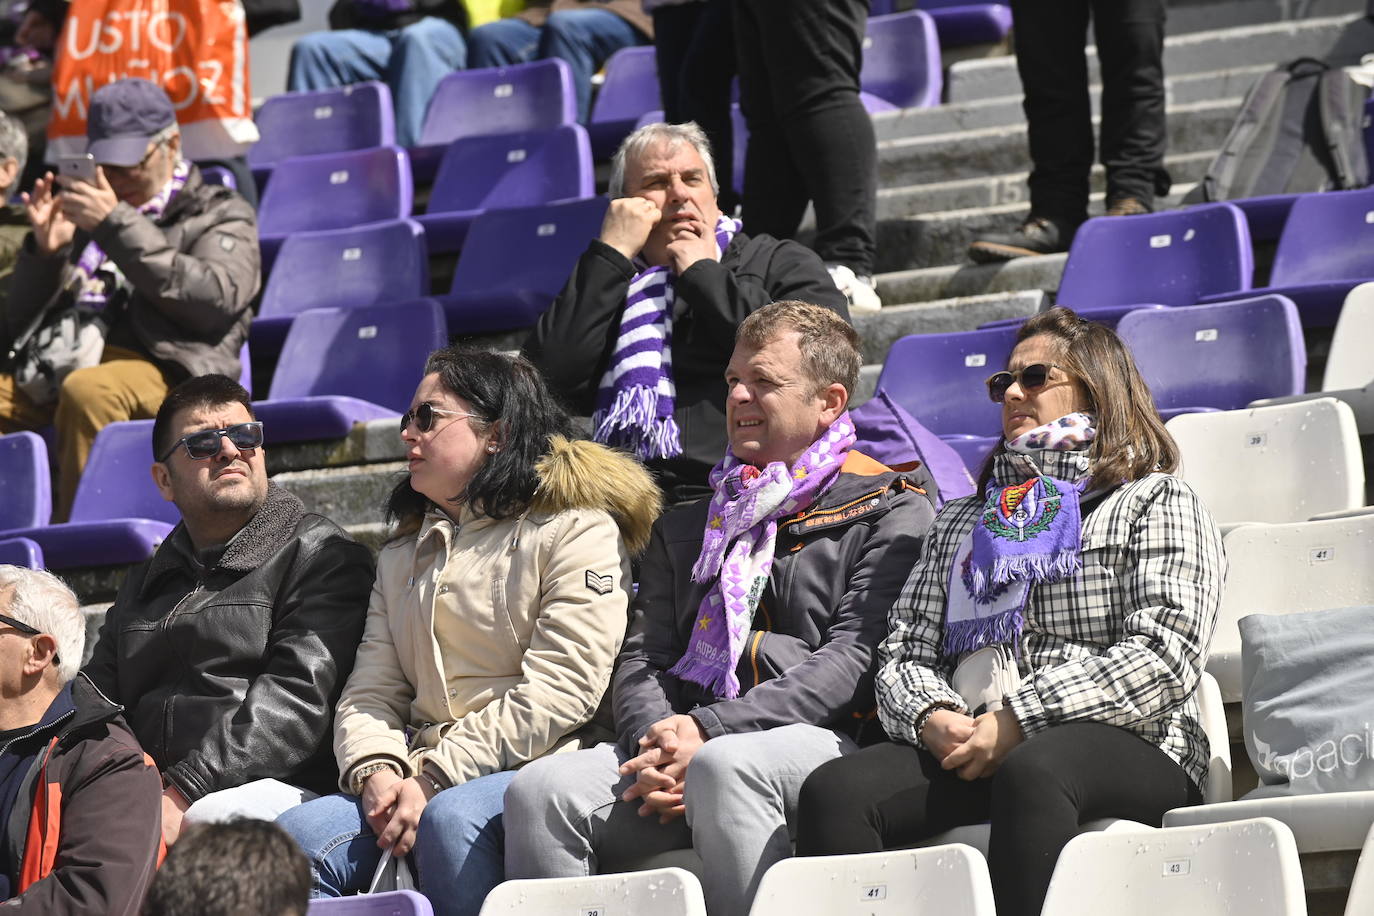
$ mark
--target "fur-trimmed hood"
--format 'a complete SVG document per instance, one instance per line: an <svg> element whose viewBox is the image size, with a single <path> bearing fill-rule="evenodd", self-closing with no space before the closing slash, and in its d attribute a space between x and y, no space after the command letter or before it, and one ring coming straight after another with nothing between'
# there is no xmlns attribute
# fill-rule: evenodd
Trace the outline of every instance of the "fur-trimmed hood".
<svg viewBox="0 0 1374 916"><path fill-rule="evenodd" d="M535 464L541 482L531 502L531 512L553 514L575 508L603 509L615 520L628 549L635 555L641 553L648 543L652 526L662 509L662 497L659 489L644 466L628 455L595 442L555 436L550 441L549 451Z"/></svg>

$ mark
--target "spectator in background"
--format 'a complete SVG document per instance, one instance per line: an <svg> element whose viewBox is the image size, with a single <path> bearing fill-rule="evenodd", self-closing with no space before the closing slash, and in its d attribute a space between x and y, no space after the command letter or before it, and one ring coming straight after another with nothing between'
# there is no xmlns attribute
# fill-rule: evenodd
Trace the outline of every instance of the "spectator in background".
<svg viewBox="0 0 1374 916"><path fill-rule="evenodd" d="M794 237L809 201L814 205L816 225L813 247L828 268L836 286L846 295L851 312L872 312L882 307L871 278L875 267L877 166L876 139L872 122L859 97L862 48L869 8L868 0L735 0L735 31L741 104L749 132L742 215L749 232L786 239Z"/></svg>
<svg viewBox="0 0 1374 916"><path fill-rule="evenodd" d="M0 564L0 762L0 911L22 914L74 914L135 916L156 868L160 849L158 773L122 720L119 709L78 672L85 641L85 622L73 591L50 573Z"/></svg>
<svg viewBox="0 0 1374 916"><path fill-rule="evenodd" d="M239 375L239 351L247 335L251 304L261 282L255 213L233 190L203 183L198 169L180 156L180 137L171 103L161 88L141 79L121 79L94 93L88 119L89 150L98 165L95 182L46 175L24 199L32 229L22 248L11 280L8 307L0 316L0 352L19 350L8 372L0 375L0 433L57 423L58 473L56 520L66 520L94 437L109 422L154 416L170 386L187 377L212 372ZM68 346L63 326L81 328L81 340Z"/></svg>
<svg viewBox="0 0 1374 916"><path fill-rule="evenodd" d="M262 425L254 420L247 391L223 375L193 377L172 390L159 408L152 435L153 478L164 498L175 503L183 518L149 560L130 571L106 615L86 673L104 694L125 707L133 730L163 771L162 827L169 845L176 841L182 825L245 815L266 819L332 788L338 775L328 748L334 708L354 660L371 589L373 566L368 550L323 516L306 513L300 499L266 480Z"/></svg>
<svg viewBox="0 0 1374 916"><path fill-rule="evenodd" d="M625 47L644 44L653 39L653 25L641 7L641 0L530 0L524 11L512 17L483 25L473 30L469 39L469 66L474 68L503 66L550 58L563 59L571 69L579 122L586 124L590 111L591 79L613 53Z"/></svg>
<svg viewBox="0 0 1374 916"><path fill-rule="evenodd" d="M592 416L596 440L632 449L656 474L671 504L709 494L708 473L726 449L724 369L737 328L748 315L772 301L797 298L828 307L847 320L845 301L815 253L794 242L740 233L738 222L720 213L710 145L697 125L654 124L636 130L622 144L613 161L609 192L612 199L599 238L591 242L559 297L543 315L524 344L524 351L543 371L554 389L568 397L577 411Z"/></svg>
<svg viewBox="0 0 1374 916"><path fill-rule="evenodd" d="M311 880L308 863L293 841L272 822L237 818L224 823L200 825L188 830L184 838L169 853L150 888L142 916L306 916Z"/></svg>
<svg viewBox="0 0 1374 916"><path fill-rule="evenodd" d="M26 166L28 148L28 138L23 125L15 118L0 112L0 187L4 202L0 209L0 317L8 312L9 280L30 227L27 214L22 204L11 202Z"/></svg>
<svg viewBox="0 0 1374 916"><path fill-rule="evenodd" d="M1067 251L1079 225L1086 219L1094 144L1085 39L1090 14L1099 58L1102 83L1100 157L1106 171L1106 216L1151 213L1156 196L1168 193L1172 182L1162 163L1166 149L1165 92L1162 59L1166 10L1164 0L1078 0L1049 4L1031 0L1012 0L1013 32L1018 69L1022 82L1032 171L1029 179L1030 215L1016 231L979 238L970 245L969 256L977 262L994 262L1020 257Z"/></svg>

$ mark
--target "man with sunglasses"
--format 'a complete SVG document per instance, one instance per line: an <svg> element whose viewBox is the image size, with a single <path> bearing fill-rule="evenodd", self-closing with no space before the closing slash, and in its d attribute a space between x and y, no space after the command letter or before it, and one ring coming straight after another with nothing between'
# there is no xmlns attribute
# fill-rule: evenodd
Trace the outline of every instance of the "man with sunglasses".
<svg viewBox="0 0 1374 916"><path fill-rule="evenodd" d="M76 597L66 585L47 572L0 564L0 910L21 913L107 914L137 912L158 863L160 786L157 770L137 743L115 705L78 672L85 641L85 625Z"/></svg>
<svg viewBox="0 0 1374 916"><path fill-rule="evenodd" d="M338 775L331 748L333 710L352 667L372 587L373 565L369 552L328 519L307 512L297 497L267 481L261 424L254 419L247 391L226 376L212 375L190 379L171 390L154 423L152 477L165 498L175 503L183 519L149 561L131 571L106 616L87 673L102 691L124 706L132 729L163 771L163 834L174 843L183 822L217 821L240 815L271 820L286 809L334 789Z"/></svg>

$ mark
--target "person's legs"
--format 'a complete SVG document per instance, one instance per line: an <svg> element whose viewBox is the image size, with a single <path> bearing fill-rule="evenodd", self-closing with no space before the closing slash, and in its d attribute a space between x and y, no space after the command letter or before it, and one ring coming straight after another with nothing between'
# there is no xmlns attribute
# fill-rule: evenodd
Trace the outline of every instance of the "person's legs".
<svg viewBox="0 0 1374 916"><path fill-rule="evenodd" d="M622 802L619 797L635 780L620 775L617 768L628 758L614 745L607 743L585 750L548 756L526 765L517 773L505 796L506 878L513 879L584 876L616 870L617 866L654 853L691 846L691 833L682 817L662 826L655 817L639 817L639 802Z"/></svg>
<svg viewBox="0 0 1374 916"><path fill-rule="evenodd" d="M1011 751L992 780L989 864L999 916L1033 916L1039 914L1060 850L1079 831L1079 823L1105 817L1118 817L1157 826L1170 808L1199 803L1202 797L1180 766L1155 746L1122 729L1099 723L1070 723L1045 729Z"/></svg>
<svg viewBox="0 0 1374 916"><path fill-rule="evenodd" d="M430 901L438 916L477 916L488 893L504 879L504 860L503 799L508 786L515 776L515 771L503 771L485 776L441 791L428 802L420 818L414 854L418 868L420 889Z"/></svg>
<svg viewBox="0 0 1374 916"><path fill-rule="evenodd" d="M469 68L485 68L514 65L534 60L538 52L541 30L519 18L506 18L480 26L469 33L467 41Z"/></svg>
<svg viewBox="0 0 1374 916"><path fill-rule="evenodd" d="M344 86L363 81L383 79L393 50L392 40L386 32L357 29L315 32L302 37L292 47L287 84L288 91L318 90Z"/></svg>
<svg viewBox="0 0 1374 916"><path fill-rule="evenodd" d="M684 72L685 62L700 20L707 7L704 2L690 2L657 7L652 13L654 27L655 60L658 77L661 103L666 123L681 123L687 120L683 108L683 94L686 90Z"/></svg>
<svg viewBox="0 0 1374 916"><path fill-rule="evenodd" d="M218 823L240 817L264 820L274 820L286 811L319 797L313 792L273 779L261 779L237 787L208 794L192 804L184 814L186 824L205 823Z"/></svg>
<svg viewBox="0 0 1374 916"><path fill-rule="evenodd" d="M461 31L452 23L439 17L426 17L396 32L386 78L395 99L397 143L404 147L417 146L428 104L438 84L447 74L466 66L467 50Z"/></svg>
<svg viewBox="0 0 1374 916"><path fill-rule="evenodd" d="M1163 0L1094 0L1092 16L1103 84L1100 129L1100 154L1106 171L1108 207L1124 198L1133 198L1152 210L1155 196L1167 194L1171 180L1163 165L1166 146L1165 91L1162 61L1166 12Z"/></svg>
<svg viewBox="0 0 1374 916"><path fill-rule="evenodd" d="M13 374L0 373L0 434L36 429L49 424L53 421L55 405L38 405L16 384Z"/></svg>
<svg viewBox="0 0 1374 916"><path fill-rule="evenodd" d="M560 58L571 67L579 122L586 124L590 111L591 77L616 50L646 42L646 37L621 17L605 9L586 8L553 12L549 17L540 40L539 58Z"/></svg>
<svg viewBox="0 0 1374 916"><path fill-rule="evenodd" d="M667 120L695 121L705 132L711 145L720 192L718 201L723 214L732 215L740 201L734 189L734 135L731 105L732 88L736 71L732 0L708 0L667 9L701 8L701 13L688 37L690 44L680 65L678 83L679 118Z"/></svg>
<svg viewBox="0 0 1374 916"><path fill-rule="evenodd" d="M334 794L311 801L287 811L277 818L276 823L292 836L310 861L312 874L312 897L334 897L366 889L381 859L382 850L377 846L376 837L364 817L360 797L344 794Z"/></svg>
<svg viewBox="0 0 1374 916"><path fill-rule="evenodd" d="M752 234L768 234L778 238L789 238L795 234L809 199L802 174L790 151L774 106L773 76L762 51L766 33L773 25L767 17L768 10L756 9L753 3L740 0L735 4L734 21L741 107L748 129L748 145L746 150L742 216L746 230Z"/></svg>

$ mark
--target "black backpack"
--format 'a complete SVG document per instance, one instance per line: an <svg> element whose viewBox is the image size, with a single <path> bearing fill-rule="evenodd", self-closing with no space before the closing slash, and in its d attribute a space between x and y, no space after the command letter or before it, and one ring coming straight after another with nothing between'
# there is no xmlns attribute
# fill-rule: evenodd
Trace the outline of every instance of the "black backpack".
<svg viewBox="0 0 1374 916"><path fill-rule="evenodd" d="M1263 75L1248 92L1234 125L1198 187L1201 200L1219 201L1264 195L1358 188L1369 184L1368 162L1363 139L1364 106L1370 91L1342 70L1312 58L1300 58Z"/></svg>

